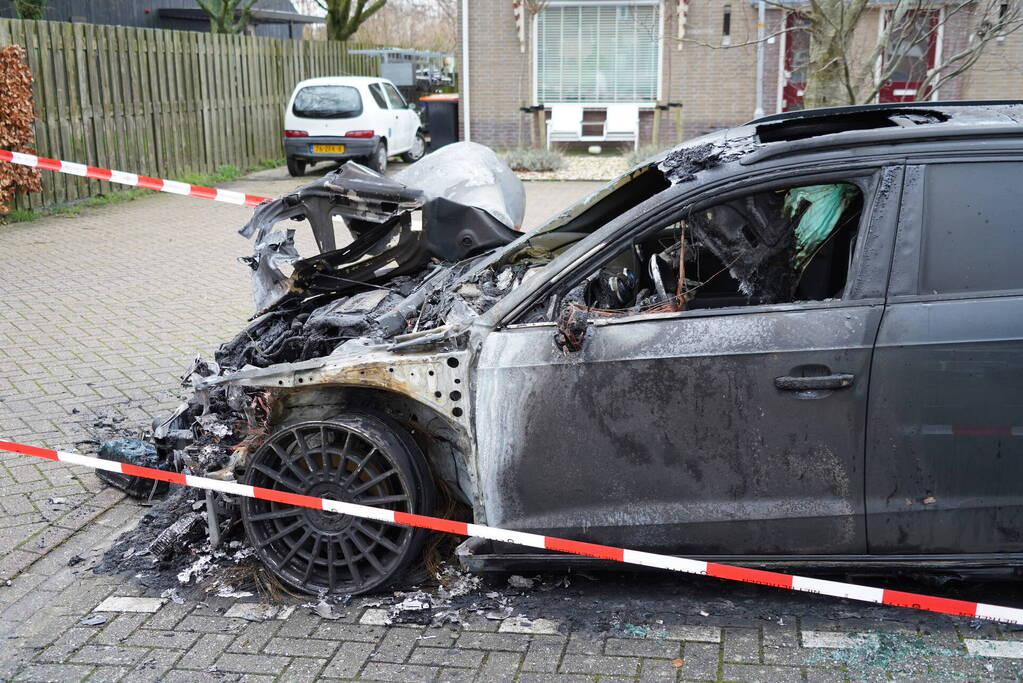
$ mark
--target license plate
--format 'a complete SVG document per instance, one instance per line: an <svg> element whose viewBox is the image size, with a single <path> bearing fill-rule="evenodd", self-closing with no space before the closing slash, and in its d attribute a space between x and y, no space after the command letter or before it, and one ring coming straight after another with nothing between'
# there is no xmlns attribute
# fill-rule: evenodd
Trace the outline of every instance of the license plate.
<svg viewBox="0 0 1023 683"><path fill-rule="evenodd" d="M341 144L312 144L312 151L315 153L345 153L345 145Z"/></svg>

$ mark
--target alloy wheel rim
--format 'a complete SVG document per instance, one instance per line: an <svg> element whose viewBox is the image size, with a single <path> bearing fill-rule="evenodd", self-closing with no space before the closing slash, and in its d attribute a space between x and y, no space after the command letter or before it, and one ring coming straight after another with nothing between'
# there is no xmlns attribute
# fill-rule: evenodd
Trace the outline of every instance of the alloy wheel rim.
<svg viewBox="0 0 1023 683"><path fill-rule="evenodd" d="M368 590L387 581L401 562L412 538L413 529L319 510L297 507L265 500L245 499L243 504L246 529L258 557L281 579L297 589L310 592L348 593ZM248 484L282 491L414 513L413 484L391 456L366 436L355 429L333 422L302 423L277 433L252 456L249 465Z"/></svg>

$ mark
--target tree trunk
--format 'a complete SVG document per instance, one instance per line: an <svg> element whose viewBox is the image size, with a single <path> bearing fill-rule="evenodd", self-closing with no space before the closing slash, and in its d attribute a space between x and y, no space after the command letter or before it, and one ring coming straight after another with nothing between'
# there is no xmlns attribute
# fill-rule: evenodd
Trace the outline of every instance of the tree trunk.
<svg viewBox="0 0 1023 683"><path fill-rule="evenodd" d="M807 15L810 20L810 46L807 69L807 79L804 94L804 104L806 108L837 106L855 104L856 97L850 82L849 48L854 31L866 6L866 0L817 0Z"/></svg>
<svg viewBox="0 0 1023 683"><path fill-rule="evenodd" d="M845 80L845 59L844 48L833 40L826 43L813 37L811 41L807 78L804 94L804 107L811 108L848 105L854 104L849 95Z"/></svg>

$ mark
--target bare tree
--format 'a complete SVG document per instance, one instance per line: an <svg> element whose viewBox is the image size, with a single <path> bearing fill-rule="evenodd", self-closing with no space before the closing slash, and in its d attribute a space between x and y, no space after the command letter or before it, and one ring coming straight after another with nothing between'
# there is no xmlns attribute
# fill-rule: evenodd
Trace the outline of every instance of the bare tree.
<svg viewBox="0 0 1023 683"><path fill-rule="evenodd" d="M915 83L916 97L921 99L968 70L982 57L991 42L1023 28L1023 0L954 0L940 6L929 0L897 0L879 7L868 0L813 0L798 4L784 0L767 0L767 4L795 16L798 20L795 25L769 34L768 39L787 32L806 31L810 38L803 101L806 107L840 106L874 101L888 83L902 79ZM940 32L953 23L967 23L972 27L964 43L929 63L927 54ZM872 9L883 12L882 28L876 40L868 43L866 51L856 49L856 33L873 30L875 15L867 13ZM709 44L690 38L682 38L683 42L724 49L748 46L758 41L751 39L729 45Z"/></svg>
<svg viewBox="0 0 1023 683"><path fill-rule="evenodd" d="M376 0L370 4L370 0L316 0L317 6L326 11L327 25L327 40L347 41L372 16L387 4L387 0Z"/></svg>
<svg viewBox="0 0 1023 683"><path fill-rule="evenodd" d="M391 0L388 4L360 27L354 38L357 42L380 45L396 46L441 51L452 51L457 43L457 0Z"/></svg>
<svg viewBox="0 0 1023 683"><path fill-rule="evenodd" d="M196 0L197 4L210 18L211 33L228 34L240 34L246 31L251 19L251 10L256 0Z"/></svg>

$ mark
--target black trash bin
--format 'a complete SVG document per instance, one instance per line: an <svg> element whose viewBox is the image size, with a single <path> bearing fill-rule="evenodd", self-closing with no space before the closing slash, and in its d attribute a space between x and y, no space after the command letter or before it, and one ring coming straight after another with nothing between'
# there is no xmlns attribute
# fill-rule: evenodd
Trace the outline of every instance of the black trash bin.
<svg viewBox="0 0 1023 683"><path fill-rule="evenodd" d="M421 97L420 102L425 106L430 137L430 152L459 140L458 121L458 94L434 94Z"/></svg>

